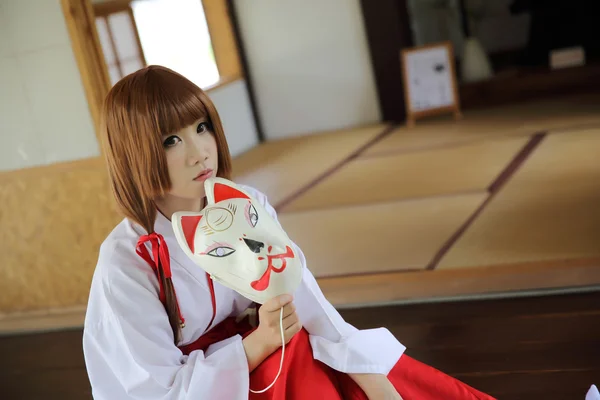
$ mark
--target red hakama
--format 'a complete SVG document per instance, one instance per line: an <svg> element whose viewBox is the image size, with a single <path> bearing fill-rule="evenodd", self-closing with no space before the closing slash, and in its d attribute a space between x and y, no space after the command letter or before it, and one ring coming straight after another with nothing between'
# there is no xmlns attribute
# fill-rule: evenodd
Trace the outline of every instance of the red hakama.
<svg viewBox="0 0 600 400"><path fill-rule="evenodd" d="M336 371L320 361L314 359L307 330L301 329L286 346L283 367L277 382L266 392L258 394L249 392L249 400L302 400L315 398L331 400L369 400L364 392L347 374ZM443 373L406 355L402 355L388 375L390 381L404 400L494 400L494 398L476 390L458 380ZM246 319L238 323L232 318L228 318L201 336L196 342L181 348L185 355L196 349L206 350L210 345L238 334L244 337L251 333L254 329ZM257 391L262 390L271 384L279 371L281 352L281 347L261 363L250 375L250 389Z"/></svg>

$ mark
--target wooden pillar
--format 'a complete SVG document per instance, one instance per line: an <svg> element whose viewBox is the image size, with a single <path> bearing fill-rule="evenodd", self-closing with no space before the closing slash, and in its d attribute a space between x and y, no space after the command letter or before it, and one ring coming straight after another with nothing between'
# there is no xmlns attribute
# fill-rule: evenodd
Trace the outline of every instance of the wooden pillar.
<svg viewBox="0 0 600 400"><path fill-rule="evenodd" d="M401 49L412 46L413 41L407 4L407 0L361 0L361 5L370 52L383 119L387 121L402 122L406 119L400 53Z"/></svg>

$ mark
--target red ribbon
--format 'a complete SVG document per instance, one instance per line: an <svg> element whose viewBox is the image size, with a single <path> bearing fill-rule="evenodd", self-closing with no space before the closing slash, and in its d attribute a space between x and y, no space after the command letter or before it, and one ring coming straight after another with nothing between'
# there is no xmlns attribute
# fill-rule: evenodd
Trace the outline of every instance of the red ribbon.
<svg viewBox="0 0 600 400"><path fill-rule="evenodd" d="M159 268L155 260L159 260L161 268L165 278L171 278L172 276L170 265L170 257L167 245L162 235L161 235L154 232L150 234L141 236L136 247L136 253L146 261L152 268L156 274L159 282L160 288L159 298L166 307L166 298L165 289L159 275ZM178 312L179 312L180 322L183 328L185 320L181 314L178 302L177 304ZM146 242L150 242L152 251L153 259L145 245Z"/></svg>

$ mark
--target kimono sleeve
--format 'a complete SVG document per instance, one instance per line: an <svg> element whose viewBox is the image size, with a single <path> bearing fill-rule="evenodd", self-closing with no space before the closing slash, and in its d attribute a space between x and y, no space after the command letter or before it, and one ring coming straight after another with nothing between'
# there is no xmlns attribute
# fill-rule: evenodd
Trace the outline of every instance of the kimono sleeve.
<svg viewBox="0 0 600 400"><path fill-rule="evenodd" d="M393 335L388 329L382 328L363 330L359 330L345 321L339 313L325 297L312 273L308 268L305 256L299 247L294 242L293 246L301 259L303 267L303 278L300 286L294 295L294 302L296 310L304 328L308 331L314 358L341 372L348 373L375 373L387 375L397 362L406 349ZM253 189L257 198L273 218L278 221L276 211L269 203L265 195Z"/></svg>
<svg viewBox="0 0 600 400"><path fill-rule="evenodd" d="M585 400L600 400L600 393L598 389L595 385L591 385L591 386L586 395L586 396Z"/></svg>
<svg viewBox="0 0 600 400"><path fill-rule="evenodd" d="M216 351L209 350L209 356L200 350L193 351L186 357L174 343L172 331L162 304L158 298L152 271L137 262L134 252L121 248L117 245L108 250L101 249L99 262L92 282L83 338L84 358L95 399L140 399L155 400L193 399L197 400L223 398L236 400L248 399L249 375L247 360L241 337L237 335L215 345Z"/></svg>

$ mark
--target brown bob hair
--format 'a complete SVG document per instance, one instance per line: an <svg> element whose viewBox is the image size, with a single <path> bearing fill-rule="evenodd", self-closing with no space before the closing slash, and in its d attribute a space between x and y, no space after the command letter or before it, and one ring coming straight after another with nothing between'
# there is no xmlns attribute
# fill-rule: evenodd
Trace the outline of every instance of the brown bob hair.
<svg viewBox="0 0 600 400"><path fill-rule="evenodd" d="M220 118L214 105L202 89L180 74L161 66L148 66L125 77L115 84L109 92L103 106L101 130L103 152L106 158L111 186L118 208L123 215L143 227L149 234L153 233L157 211L155 199L167 193L171 188L162 136L181 130L202 118L206 118L215 137L218 151L218 169L217 176L230 179L231 169L231 158ZM158 277L165 292L165 307L177 344L181 336L179 311L171 279L164 276L159 260L154 260L158 268Z"/></svg>

